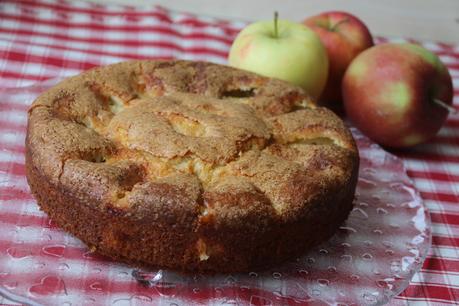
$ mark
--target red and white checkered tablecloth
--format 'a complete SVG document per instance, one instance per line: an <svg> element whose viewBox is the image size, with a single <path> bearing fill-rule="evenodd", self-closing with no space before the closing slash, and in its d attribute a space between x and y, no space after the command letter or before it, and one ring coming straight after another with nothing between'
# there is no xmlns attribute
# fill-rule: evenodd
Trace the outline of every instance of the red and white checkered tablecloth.
<svg viewBox="0 0 459 306"><path fill-rule="evenodd" d="M201 60L224 63L232 41L245 22L225 21L182 13L174 13L160 7L140 8L112 5L99 5L76 1L42 0L37 1L29 0L21 1L1 0L0 8L0 88L26 86L42 80L73 75L92 67L131 59L174 58ZM411 150L396 154L403 159L410 175L429 209L432 221L433 245L421 271L415 275L409 287L391 303L395 305L456 304L459 299L459 114L452 114L436 138ZM459 110L459 45L417 42L438 54L450 70L454 84L454 107ZM24 105L11 105L0 100L0 171L7 171L11 165L2 159L5 143L10 143L15 130L25 127L11 124L15 119L9 114L10 109L24 112ZM397 41L406 41L406 39L390 39L378 37L376 42ZM0 198L10 190L0 183ZM17 173L24 173L18 163Z"/></svg>

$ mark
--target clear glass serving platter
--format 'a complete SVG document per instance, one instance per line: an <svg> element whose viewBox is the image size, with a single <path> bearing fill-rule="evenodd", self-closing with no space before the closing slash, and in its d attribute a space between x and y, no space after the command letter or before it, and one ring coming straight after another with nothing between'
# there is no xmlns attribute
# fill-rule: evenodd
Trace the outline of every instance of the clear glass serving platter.
<svg viewBox="0 0 459 306"><path fill-rule="evenodd" d="M416 189L408 176L401 160L385 151L352 127L360 151L361 164L354 208L348 219L331 239L301 257L266 271L228 275L183 275L167 270L143 270L121 264L93 253L84 246L79 240L57 228L38 207L30 193L26 180L23 156L27 114L27 109L35 97L59 80L51 80L32 87L0 90L0 293L12 300L33 305L47 304L60 305L102 304L125 305L279 305L337 305L375 305L385 303L407 287L414 273L421 267L430 245L430 223L429 216Z"/></svg>

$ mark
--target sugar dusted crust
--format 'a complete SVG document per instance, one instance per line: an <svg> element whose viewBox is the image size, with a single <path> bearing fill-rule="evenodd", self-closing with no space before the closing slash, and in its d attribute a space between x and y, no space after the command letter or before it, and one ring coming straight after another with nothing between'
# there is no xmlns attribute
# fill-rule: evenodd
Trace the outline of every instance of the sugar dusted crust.
<svg viewBox="0 0 459 306"><path fill-rule="evenodd" d="M28 183L41 208L60 226L103 254L126 262L189 271L234 272L262 268L296 256L331 236L351 210L358 172L358 152L352 136L339 118L325 108L317 107L300 88L282 82L228 67L209 63L180 61L134 61L93 69L62 82L40 96L30 108L26 144L26 162Z"/></svg>

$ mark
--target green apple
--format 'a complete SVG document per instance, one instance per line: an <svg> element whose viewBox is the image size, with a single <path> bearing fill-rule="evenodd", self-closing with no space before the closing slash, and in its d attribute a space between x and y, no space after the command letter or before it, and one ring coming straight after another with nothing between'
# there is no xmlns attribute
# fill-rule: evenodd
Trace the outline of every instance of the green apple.
<svg viewBox="0 0 459 306"><path fill-rule="evenodd" d="M251 24L240 32L233 43L229 55L229 64L234 67L251 71L269 77L281 79L303 87L313 98L318 98L322 92L327 80L329 64L326 50L318 36L303 24L291 22L286 20L277 20L277 14L273 21L262 21Z"/></svg>

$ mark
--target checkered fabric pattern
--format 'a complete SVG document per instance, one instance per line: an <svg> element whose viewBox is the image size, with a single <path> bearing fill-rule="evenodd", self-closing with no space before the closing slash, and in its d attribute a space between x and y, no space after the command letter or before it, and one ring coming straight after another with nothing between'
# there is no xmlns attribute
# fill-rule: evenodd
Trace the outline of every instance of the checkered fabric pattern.
<svg viewBox="0 0 459 306"><path fill-rule="evenodd" d="M112 5L99 5L76 1L42 0L37 1L29 0L21 1L1 0L0 8L0 88L27 86L46 79L70 76L92 67L132 59L173 58L200 60L225 63L230 45L235 36L246 24L242 22L226 21L180 13L170 12L160 7L142 8ZM421 271L415 275L409 287L390 303L394 305L456 304L459 299L459 113L450 115L446 124L432 141L408 151L396 154L403 159L409 174L422 196L430 212L432 223L433 245ZM18 162L2 159L13 151L19 154L23 149L12 144L15 130L25 129L23 125L15 123L26 114L27 106L22 104L10 104L0 101L0 171L13 171L18 175L24 175L24 166L18 157ZM454 81L454 107L459 110L459 45L417 42L438 54L449 69ZM8 198L12 186L0 183L0 199ZM376 42L407 41L407 39L391 39L378 37Z"/></svg>

